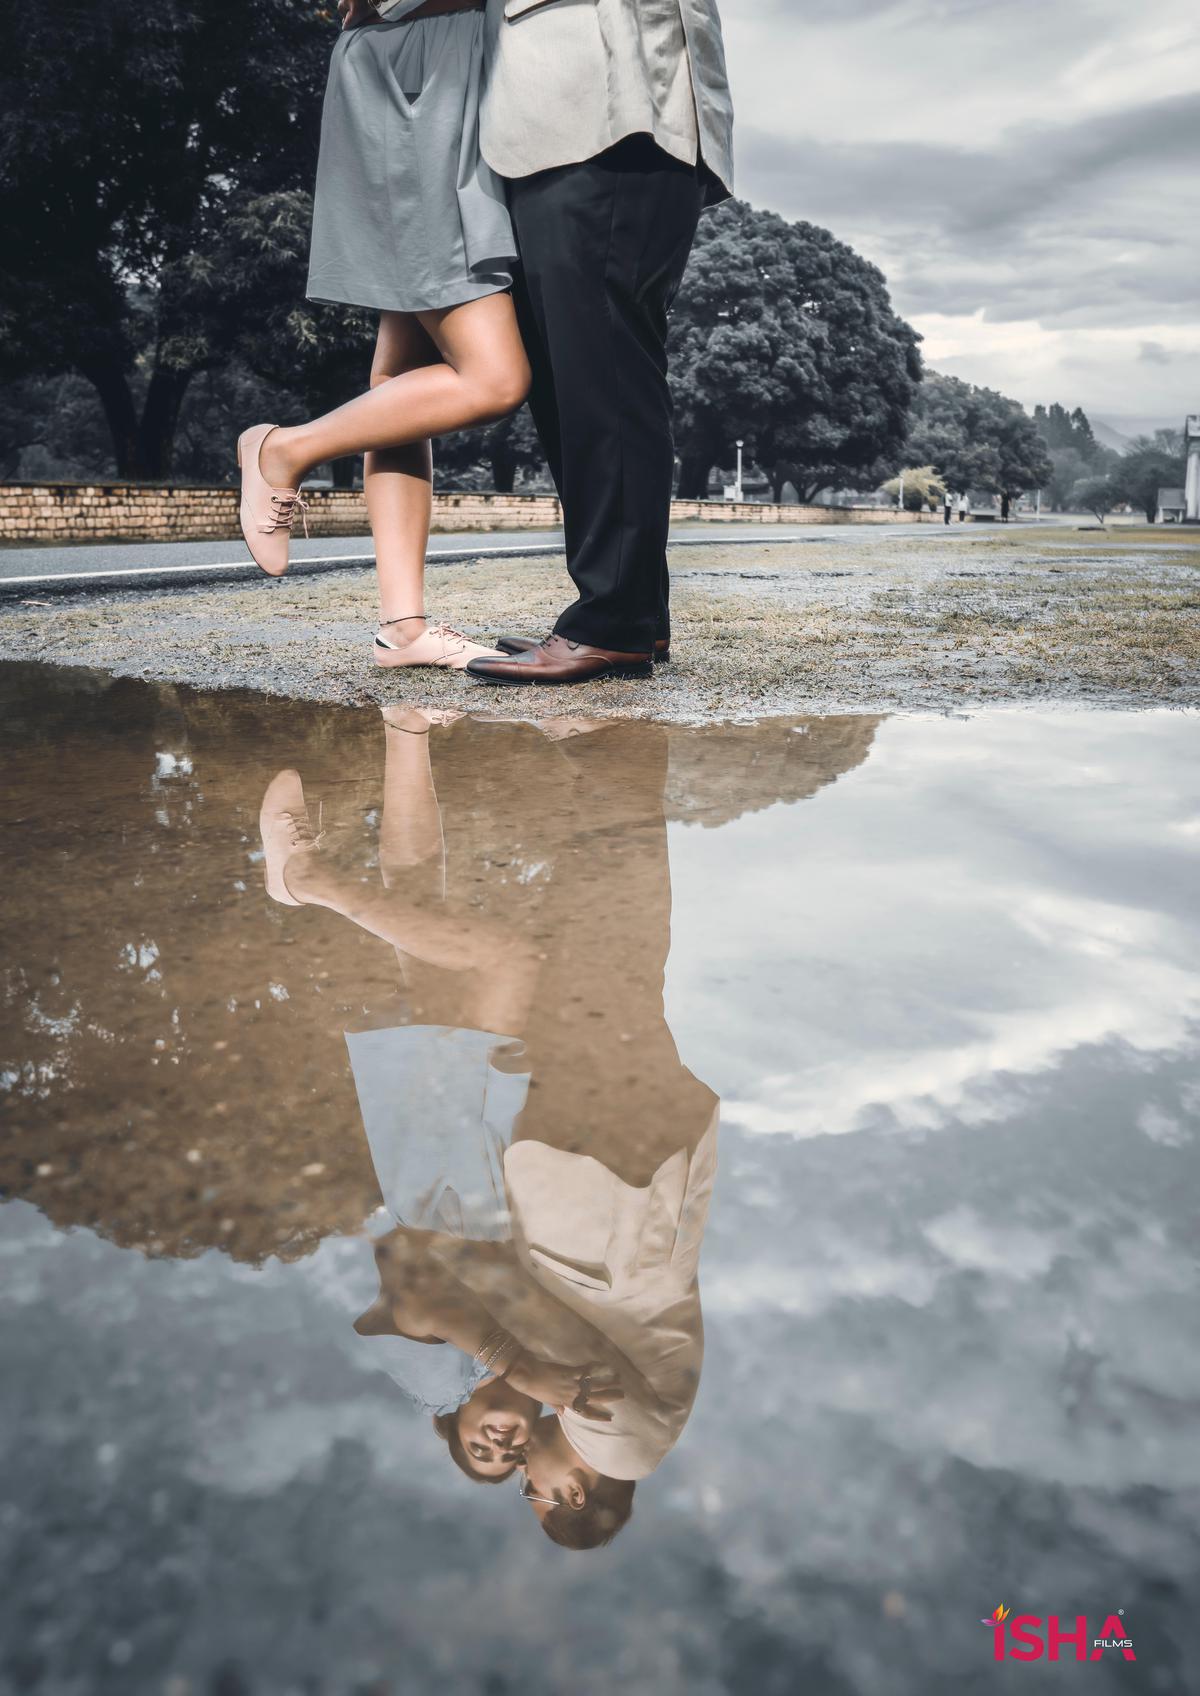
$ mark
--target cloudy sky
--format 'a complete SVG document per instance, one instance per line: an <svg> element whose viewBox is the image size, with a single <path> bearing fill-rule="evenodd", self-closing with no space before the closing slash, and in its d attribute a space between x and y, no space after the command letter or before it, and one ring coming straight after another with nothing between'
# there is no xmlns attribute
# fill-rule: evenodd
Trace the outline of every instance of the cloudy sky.
<svg viewBox="0 0 1200 1696"><path fill-rule="evenodd" d="M754 204L827 226L885 269L898 308L925 335L928 360L938 369L1009 392L1030 407L1039 401L1076 405L1127 433L1181 420L1200 406L1200 19L1192 0L1006 0L721 0L738 120L739 191Z"/></svg>

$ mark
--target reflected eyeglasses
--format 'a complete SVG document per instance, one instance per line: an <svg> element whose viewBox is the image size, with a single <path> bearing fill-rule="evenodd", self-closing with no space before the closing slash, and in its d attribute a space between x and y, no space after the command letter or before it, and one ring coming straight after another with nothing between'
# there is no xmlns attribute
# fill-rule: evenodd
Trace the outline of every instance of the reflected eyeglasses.
<svg viewBox="0 0 1200 1696"><path fill-rule="evenodd" d="M532 1494L526 1487L529 1480L523 1474L518 1481L519 1493L522 1499L529 1502L539 1503L544 1505L555 1506L559 1505L555 1500Z"/></svg>

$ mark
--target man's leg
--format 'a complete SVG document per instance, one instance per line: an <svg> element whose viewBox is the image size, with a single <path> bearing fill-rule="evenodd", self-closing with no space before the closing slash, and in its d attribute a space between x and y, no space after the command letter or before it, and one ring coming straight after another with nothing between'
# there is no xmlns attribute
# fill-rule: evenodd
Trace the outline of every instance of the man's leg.
<svg viewBox="0 0 1200 1696"><path fill-rule="evenodd" d="M553 366L545 341L540 317L534 306L523 266L518 266L514 275L513 294L518 324L530 364L531 380L528 402L535 427L557 492L561 501L563 484L561 430Z"/></svg>
<svg viewBox="0 0 1200 1696"><path fill-rule="evenodd" d="M534 413L563 502L568 566L579 596L558 620L557 633L575 641L623 652L647 652L666 631L665 556L674 465L666 359L667 311L681 280L699 217L702 193L698 171L671 159L641 135L629 139L595 159L516 180L509 187L523 270L519 310L530 328ZM558 439L557 472L552 443Z"/></svg>

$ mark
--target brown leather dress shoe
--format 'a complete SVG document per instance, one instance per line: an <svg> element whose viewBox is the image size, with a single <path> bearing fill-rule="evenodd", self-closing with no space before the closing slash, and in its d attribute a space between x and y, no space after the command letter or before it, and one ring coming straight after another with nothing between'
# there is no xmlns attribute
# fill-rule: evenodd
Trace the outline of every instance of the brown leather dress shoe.
<svg viewBox="0 0 1200 1696"><path fill-rule="evenodd" d="M475 658L466 668L469 675L485 681L502 684L575 684L611 677L649 677L653 671L652 654L618 652L571 641L553 633L530 648L503 658Z"/></svg>
<svg viewBox="0 0 1200 1696"><path fill-rule="evenodd" d="M508 654L515 654L528 651L539 645L539 639L534 637L511 635L502 635L495 640L495 647ZM671 662L670 639L659 639L655 641L653 659L655 664L663 664Z"/></svg>

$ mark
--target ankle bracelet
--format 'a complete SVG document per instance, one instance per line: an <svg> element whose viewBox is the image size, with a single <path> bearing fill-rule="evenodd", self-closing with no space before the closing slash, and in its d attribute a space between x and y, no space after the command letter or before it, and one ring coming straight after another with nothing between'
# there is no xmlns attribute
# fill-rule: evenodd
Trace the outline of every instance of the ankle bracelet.
<svg viewBox="0 0 1200 1696"><path fill-rule="evenodd" d="M380 620L380 627L385 628L397 623L402 622L427 619L427 615L423 613L416 615L404 615L394 618Z"/></svg>

